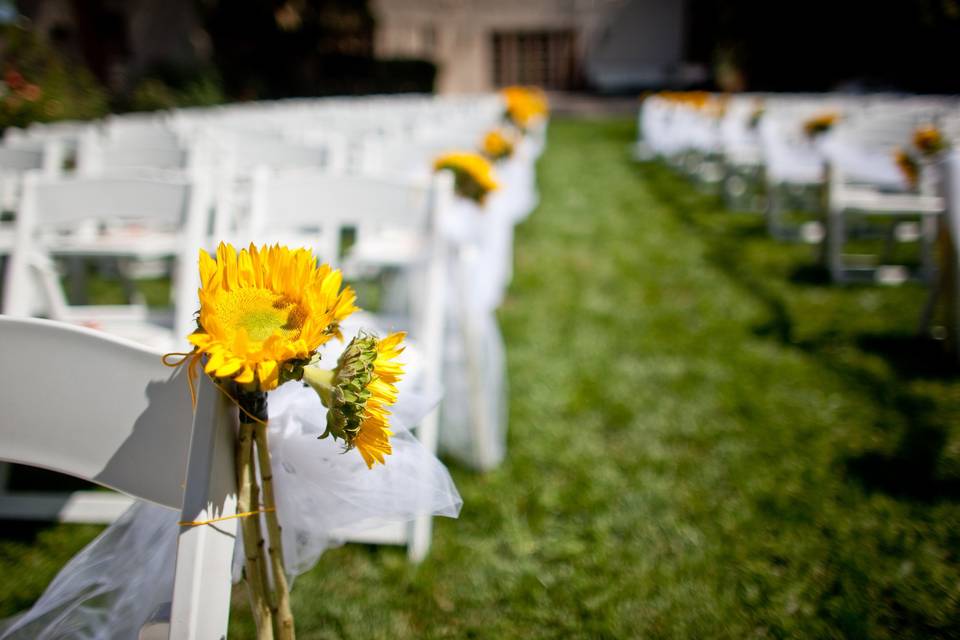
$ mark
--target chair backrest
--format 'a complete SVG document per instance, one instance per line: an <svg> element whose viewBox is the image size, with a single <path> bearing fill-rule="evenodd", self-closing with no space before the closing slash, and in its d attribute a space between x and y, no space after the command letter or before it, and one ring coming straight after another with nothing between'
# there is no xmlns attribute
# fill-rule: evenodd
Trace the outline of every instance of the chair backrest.
<svg viewBox="0 0 960 640"><path fill-rule="evenodd" d="M392 229L404 230L425 236L430 232L434 203L430 180L396 180L354 175L341 175L315 170L275 172L261 166L254 175L247 235L258 242L271 239L292 241L299 237L310 241L320 260L339 265L342 252L342 232L347 228L354 230L357 242Z"/></svg>
<svg viewBox="0 0 960 640"><path fill-rule="evenodd" d="M5 355L0 361L0 374L7 381L0 389L4 410L0 421L4 442L0 450L0 458L70 474L172 508L180 508L192 412L184 376L173 376L155 352L101 333L43 320L0 318L0 330Z"/></svg>
<svg viewBox="0 0 960 640"><path fill-rule="evenodd" d="M172 131L160 127L141 131L126 131L112 135L104 135L92 130L85 135L80 141L77 154L77 172L82 175L95 175L129 169L155 169L178 170L187 168L190 158L189 151Z"/></svg>
<svg viewBox="0 0 960 640"><path fill-rule="evenodd" d="M38 262L49 258L64 237L68 241L83 228L95 235L100 227L114 228L129 224L141 225L145 233L111 247L109 242L96 249L97 255L136 255L139 249L158 237L150 232L167 232L174 240L169 254L176 258L174 313L174 331L177 336L186 336L192 329L192 315L196 307L195 292L199 285L195 261L198 249L203 245L208 215L205 182L183 179L164 179L128 176L81 177L66 179L50 179L29 172L24 178L23 191L16 218L16 239L6 275L3 311L10 315L31 315L34 287L32 276ZM63 300L48 301L54 309ZM57 292L57 287L45 287L48 292Z"/></svg>
<svg viewBox="0 0 960 640"><path fill-rule="evenodd" d="M29 171L40 171L49 176L54 176L61 173L64 161L64 145L58 140L36 141L25 140L14 143L0 145L0 210L15 210L18 203L22 178L23 174Z"/></svg>
<svg viewBox="0 0 960 640"><path fill-rule="evenodd" d="M478 148L483 138L483 130L467 130L454 136L450 135L416 139L365 140L362 149L361 167L365 173L408 177L422 177L432 173L434 160L443 153L454 151L472 151Z"/></svg>
<svg viewBox="0 0 960 640"><path fill-rule="evenodd" d="M257 167L262 165L274 168L317 167L329 167L335 165L334 148L324 144L308 145L285 139L275 132L213 128L212 133L232 156L236 171L241 175L247 175Z"/></svg>
<svg viewBox="0 0 960 640"><path fill-rule="evenodd" d="M182 512L182 521L195 521L235 514L234 414L206 376L200 376L197 410L193 411L184 369L173 372L161 363L161 354L103 333L50 321L0 317L0 341L4 346L4 356L0 361L0 374L6 382L0 386L0 459L60 471ZM232 555L237 520L225 520L215 526L182 526L179 538L170 637L183 638L224 638L229 612Z"/></svg>
<svg viewBox="0 0 960 640"><path fill-rule="evenodd" d="M32 169L42 169L44 152L42 148L27 148L0 146L0 170L7 171L16 171L20 172Z"/></svg>

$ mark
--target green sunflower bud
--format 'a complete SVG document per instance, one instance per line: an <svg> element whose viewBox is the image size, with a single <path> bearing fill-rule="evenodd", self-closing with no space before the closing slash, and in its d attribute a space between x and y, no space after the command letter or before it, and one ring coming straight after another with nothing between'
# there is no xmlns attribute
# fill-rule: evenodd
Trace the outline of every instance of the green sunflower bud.
<svg viewBox="0 0 960 640"><path fill-rule="evenodd" d="M374 363L377 357L377 337L361 334L352 340L339 358L335 370L326 370L311 365L303 368L303 380L318 393L324 406L328 408L326 430L320 438L331 436L335 439L343 440L348 450L352 448L364 419L366 403L371 394L367 387L373 379L374 371Z"/></svg>

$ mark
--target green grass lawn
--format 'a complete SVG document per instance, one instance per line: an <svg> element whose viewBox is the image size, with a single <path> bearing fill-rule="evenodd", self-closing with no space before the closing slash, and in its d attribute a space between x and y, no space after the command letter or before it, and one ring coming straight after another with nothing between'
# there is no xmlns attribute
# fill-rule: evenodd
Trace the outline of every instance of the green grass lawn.
<svg viewBox="0 0 960 640"><path fill-rule="evenodd" d="M542 206L517 232L515 281L500 315L508 349L511 390L509 457L501 469L481 476L450 465L465 502L460 520L437 520L432 555L413 568L399 549L351 545L328 552L293 588L299 638L839 638L960 638L960 428L960 377L936 344L912 337L926 293L922 288L835 287L827 284L810 248L769 241L760 216L729 213L659 164L633 164L627 150L636 133L630 121L556 121L551 124L549 147L539 166ZM97 532L94 527L5 525L0 547L0 616L28 605L62 563ZM243 590L237 589L230 638L253 638Z"/></svg>

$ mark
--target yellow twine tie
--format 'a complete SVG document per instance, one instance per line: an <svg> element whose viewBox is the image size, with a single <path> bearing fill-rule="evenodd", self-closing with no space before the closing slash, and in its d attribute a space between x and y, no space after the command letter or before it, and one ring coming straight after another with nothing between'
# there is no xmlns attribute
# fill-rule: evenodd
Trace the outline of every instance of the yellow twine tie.
<svg viewBox="0 0 960 640"><path fill-rule="evenodd" d="M162 355L161 361L164 365L173 368L178 368L184 364L188 365L187 371L188 385L190 391L192 403L192 407L196 410L197 399L196 380L197 374L196 368L202 355L194 351L192 352L173 352ZM173 362L170 357L180 357L179 361Z"/></svg>
<svg viewBox="0 0 960 640"><path fill-rule="evenodd" d="M239 513L233 515L200 521L180 521L176 524L180 526L197 526L206 525L237 518L247 517L267 512L274 512L276 508L262 508L257 510Z"/></svg>
<svg viewBox="0 0 960 640"><path fill-rule="evenodd" d="M196 352L172 352L163 355L161 359L164 365L173 368L178 368L184 364L188 365L187 374L193 409L196 409L197 397L196 381L198 376L197 367L200 363L201 354ZM238 400L211 377L214 386L222 393L242 412L253 421L267 427L267 422L255 416L245 409ZM176 357L180 357L179 361L172 361Z"/></svg>

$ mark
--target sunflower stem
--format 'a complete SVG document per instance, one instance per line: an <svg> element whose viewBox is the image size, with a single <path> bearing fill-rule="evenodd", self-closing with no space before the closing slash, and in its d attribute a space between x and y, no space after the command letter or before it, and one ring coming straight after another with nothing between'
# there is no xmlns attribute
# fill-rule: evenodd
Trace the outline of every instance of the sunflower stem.
<svg viewBox="0 0 960 640"><path fill-rule="evenodd" d="M271 460L268 446L266 426L266 394L258 391L263 395L263 424L258 425L254 431L256 447L260 470L269 541L269 554L271 565L276 606L275 627L279 640L294 640L295 636L294 623L284 562L282 542L282 530L276 510L276 503L274 491Z"/></svg>
<svg viewBox="0 0 960 640"><path fill-rule="evenodd" d="M273 640L273 616L267 597L267 585L265 573L260 571L259 565L263 564L262 540L259 530L259 518L255 516L241 518L241 527L243 536L246 584L256 624L258 640ZM253 456L254 434L254 424L243 420L242 411L237 450L238 498L238 512L245 513L254 510L257 503L253 500L256 483Z"/></svg>
<svg viewBox="0 0 960 640"><path fill-rule="evenodd" d="M276 605L269 576L268 562L264 542L262 520L259 513L253 517L257 539L257 549L256 560L260 583L264 586L265 594L268 606L271 612L271 616L275 618ZM256 509L261 505L260 486L255 464L250 464L251 481L251 503ZM253 459L253 444L251 443L250 451L251 459Z"/></svg>
<svg viewBox="0 0 960 640"><path fill-rule="evenodd" d="M313 388L320 397L322 404L329 409L332 405L333 384L335 376L335 370L326 369L316 366L305 366L303 369L303 381Z"/></svg>

